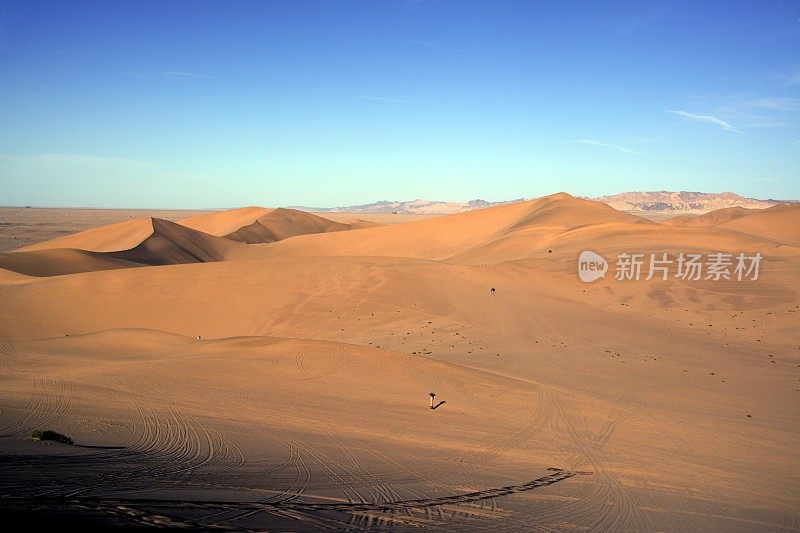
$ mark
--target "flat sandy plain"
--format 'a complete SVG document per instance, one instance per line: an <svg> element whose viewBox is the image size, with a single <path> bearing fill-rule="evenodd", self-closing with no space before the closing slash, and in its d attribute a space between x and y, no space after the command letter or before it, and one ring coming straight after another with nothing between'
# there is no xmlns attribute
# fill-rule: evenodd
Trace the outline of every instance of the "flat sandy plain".
<svg viewBox="0 0 800 533"><path fill-rule="evenodd" d="M251 208L201 214L183 212L157 218L119 216L113 224L0 253L0 512L36 523L86 521L99 525L145 525L281 530L622 531L800 531L800 337L800 206L727 211L659 223L614 210L605 205L560 194L473 212L390 224L363 216L330 220L292 210ZM613 257L623 253L762 253L759 279L615 280ZM605 277L589 284L579 281L576 261L582 250L592 250L613 261ZM30 440L31 431L53 429L74 439L74 446ZM429 409L429 391L443 404Z"/></svg>

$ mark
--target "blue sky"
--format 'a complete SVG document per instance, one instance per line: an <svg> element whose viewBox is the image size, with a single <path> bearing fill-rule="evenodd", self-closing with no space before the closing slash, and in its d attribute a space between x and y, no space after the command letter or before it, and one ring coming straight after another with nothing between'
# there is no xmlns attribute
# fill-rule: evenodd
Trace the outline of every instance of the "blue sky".
<svg viewBox="0 0 800 533"><path fill-rule="evenodd" d="M248 205L347 205L387 199L500 200L561 192L592 196L635 190L731 191L759 198L800 198L800 1L554 2L385 1L47 2L0 0L0 205L197 208Z"/></svg>

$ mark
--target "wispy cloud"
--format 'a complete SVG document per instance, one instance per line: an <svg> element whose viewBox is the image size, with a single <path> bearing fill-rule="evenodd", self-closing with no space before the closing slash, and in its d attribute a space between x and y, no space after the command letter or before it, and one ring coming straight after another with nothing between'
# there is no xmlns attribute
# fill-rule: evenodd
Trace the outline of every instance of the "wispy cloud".
<svg viewBox="0 0 800 533"><path fill-rule="evenodd" d="M358 99L375 101L397 103L414 104L418 102L410 100L401 99L388 97L375 96L357 95L352 96Z"/></svg>
<svg viewBox="0 0 800 533"><path fill-rule="evenodd" d="M631 149L621 146L597 140L591 139L581 139L574 142L585 144L607 148L615 150L624 153L641 155L640 152L635 151Z"/></svg>
<svg viewBox="0 0 800 533"><path fill-rule="evenodd" d="M760 129L771 128L785 128L796 122L795 117L800 111L800 99L792 97L780 96L750 96L735 95L733 96L723 97L716 108L719 116L723 116L741 126L747 129L756 128Z"/></svg>
<svg viewBox="0 0 800 533"><path fill-rule="evenodd" d="M678 115L691 120L716 125L727 131L742 134L743 132L727 122L719 118L712 115L695 114L679 110L668 110L667 112Z"/></svg>

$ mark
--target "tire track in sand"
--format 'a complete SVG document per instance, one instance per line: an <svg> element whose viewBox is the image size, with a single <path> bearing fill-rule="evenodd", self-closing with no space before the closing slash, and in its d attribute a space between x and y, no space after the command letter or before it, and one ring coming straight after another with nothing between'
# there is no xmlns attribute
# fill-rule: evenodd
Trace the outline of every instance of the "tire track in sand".
<svg viewBox="0 0 800 533"><path fill-rule="evenodd" d="M74 392L74 386L71 381L60 379L53 379L33 378L33 389L29 398L18 414L5 421L0 428L0 437L8 437L29 434L34 430L50 429L66 417L71 410Z"/></svg>

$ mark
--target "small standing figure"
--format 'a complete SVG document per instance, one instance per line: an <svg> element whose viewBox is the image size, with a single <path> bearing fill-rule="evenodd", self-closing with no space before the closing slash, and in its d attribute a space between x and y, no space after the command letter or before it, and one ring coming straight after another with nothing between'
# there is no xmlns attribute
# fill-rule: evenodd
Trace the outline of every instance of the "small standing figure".
<svg viewBox="0 0 800 533"><path fill-rule="evenodd" d="M432 392L429 394L430 400L430 409L434 409L434 404L435 396L436 396L434 392Z"/></svg>

